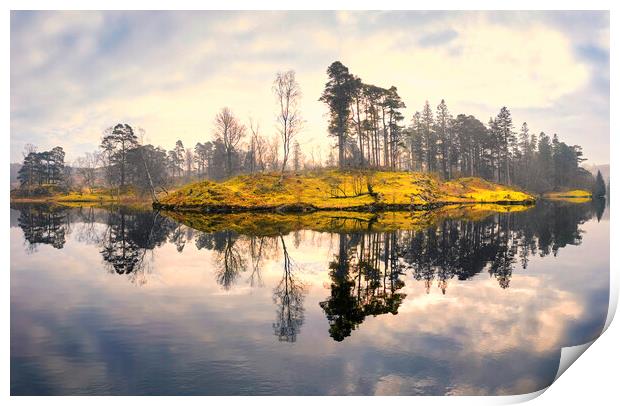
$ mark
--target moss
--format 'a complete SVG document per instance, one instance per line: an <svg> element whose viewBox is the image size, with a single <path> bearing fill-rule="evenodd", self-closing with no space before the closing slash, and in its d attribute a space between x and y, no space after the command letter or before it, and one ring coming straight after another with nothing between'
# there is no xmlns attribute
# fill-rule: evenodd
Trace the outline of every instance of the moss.
<svg viewBox="0 0 620 406"><path fill-rule="evenodd" d="M344 172L332 170L286 176L281 182L279 174L241 175L220 183L209 181L196 182L185 186L165 197L161 201L165 206L177 209L204 207L235 207L249 209L266 209L295 204L301 204L320 209L346 209L374 205L424 205L454 203L503 203L534 202L534 197L528 193L477 178L464 178L446 182L442 182L432 175L420 173L398 172Z"/></svg>

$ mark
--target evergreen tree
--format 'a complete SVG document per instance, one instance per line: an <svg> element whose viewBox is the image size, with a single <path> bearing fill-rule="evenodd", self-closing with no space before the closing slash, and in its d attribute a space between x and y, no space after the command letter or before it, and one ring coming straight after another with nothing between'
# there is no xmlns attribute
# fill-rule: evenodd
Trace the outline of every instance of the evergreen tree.
<svg viewBox="0 0 620 406"><path fill-rule="evenodd" d="M604 198L606 195L607 188L605 184L605 182L602 175L601 174L600 169L597 173L593 190L593 197L598 198Z"/></svg>
<svg viewBox="0 0 620 406"><path fill-rule="evenodd" d="M346 142L349 132L350 107L355 87L354 77L349 72L348 68L338 61L331 63L327 70L328 79L323 92L319 100L327 104L329 109L329 134L337 138L339 167L342 168L345 160L345 150Z"/></svg>
<svg viewBox="0 0 620 406"><path fill-rule="evenodd" d="M428 172L432 172L436 171L437 144L436 139L436 135L434 129L434 121L433 114L428 101L426 101L421 115L420 121L422 133L422 137L424 145L424 149L426 154L426 169Z"/></svg>
<svg viewBox="0 0 620 406"><path fill-rule="evenodd" d="M130 125L126 124L118 124L113 127L108 128L105 132L100 146L108 157L108 160L112 174L111 179L115 179L122 189L125 185L127 155L130 150L138 146L138 139Z"/></svg>

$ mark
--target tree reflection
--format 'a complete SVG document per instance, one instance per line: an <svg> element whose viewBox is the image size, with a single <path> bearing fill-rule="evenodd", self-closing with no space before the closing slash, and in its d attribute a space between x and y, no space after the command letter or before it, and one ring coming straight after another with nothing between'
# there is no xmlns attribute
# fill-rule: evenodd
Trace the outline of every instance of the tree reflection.
<svg viewBox="0 0 620 406"><path fill-rule="evenodd" d="M70 230L70 224L69 211L61 207L52 207L44 205L23 205L19 210L18 225L23 231L25 240L28 244L28 251L35 251L39 244L50 245L56 249L60 249L64 247L66 240L66 236Z"/></svg>
<svg viewBox="0 0 620 406"><path fill-rule="evenodd" d="M283 237L279 236L283 252L283 263L284 270L282 278L274 290L273 295L273 300L277 307L276 315L277 313L276 321L273 325L275 335L277 336L279 341L295 342L304 319L304 309L303 305L306 289L304 285L294 274L294 266L289 254Z"/></svg>
<svg viewBox="0 0 620 406"><path fill-rule="evenodd" d="M108 212L107 227L105 231L102 245L101 254L106 265L111 272L121 275L129 275L131 281L141 284L145 283L146 262L145 257L147 252L165 242L175 224L164 218L158 213L133 211L120 208Z"/></svg>
<svg viewBox="0 0 620 406"><path fill-rule="evenodd" d="M360 325L368 315L376 316L389 313L395 314L406 295L398 292L405 284L400 278L402 274L400 263L397 256L397 244L396 233L374 233L353 235L340 234L338 253L329 265L331 282L331 296L320 304L326 315L330 325L329 332L331 337L337 341L341 341Z"/></svg>
<svg viewBox="0 0 620 406"><path fill-rule="evenodd" d="M246 260L241 254L239 250L236 246L239 237L237 233L232 231L225 231L223 232L214 233L214 239L215 243L214 248L217 252L217 261L216 280L225 290L229 290L235 284L241 273L246 271L247 264Z"/></svg>
<svg viewBox="0 0 620 406"><path fill-rule="evenodd" d="M339 224L350 228L351 220L356 222L354 229L363 231L337 234L338 242L337 252L329 263L330 296L320 304L329 321L331 336L340 341L351 334L369 315L396 314L403 299L404 274L418 282L428 294L434 288L447 295L452 280L465 280L481 273L488 273L502 289L509 289L516 268L527 269L532 258L558 254L562 247L581 244L583 232L580 225L594 216L600 220L604 214L606 201L597 199L585 204L540 201L533 210L491 215L482 219L450 218L424 229L372 232L372 227L365 227L363 218L333 218L334 231ZM60 249L64 247L70 233L78 241L97 246L107 270L115 274L126 275L134 283L144 283L150 264L147 254L162 244L173 244L182 256L192 240L198 248L215 252L215 280L227 291L239 282L240 275L249 269L246 283L255 288L264 284L261 272L265 262L280 255L280 245L284 264L283 274L272 295L277 308L277 319L273 326L277 336L283 341L294 341L303 322L304 286L296 277L284 236L272 237L241 234L233 231L197 232L191 227L154 212L117 208L110 210L90 208L64 208L56 205L11 205L16 211L16 224L22 229L29 253L41 243ZM299 231L291 234L289 245L310 250L322 243L316 234ZM225 215L218 220L226 221Z"/></svg>
<svg viewBox="0 0 620 406"><path fill-rule="evenodd" d="M605 211L606 205L606 199L603 197L599 198L595 198L592 200L592 204L596 213L597 221L601 222L600 221Z"/></svg>
<svg viewBox="0 0 620 406"><path fill-rule="evenodd" d="M266 249L267 241L267 237L250 237L249 250L252 266L251 274L249 278L250 286L255 287L255 286L262 287L263 283L261 275L261 270L262 264L264 257L264 253Z"/></svg>

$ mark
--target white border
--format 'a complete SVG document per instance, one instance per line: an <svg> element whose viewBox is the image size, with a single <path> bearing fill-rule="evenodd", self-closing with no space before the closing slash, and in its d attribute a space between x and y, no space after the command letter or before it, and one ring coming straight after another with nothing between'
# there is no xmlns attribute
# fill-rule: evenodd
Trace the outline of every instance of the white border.
<svg viewBox="0 0 620 406"><path fill-rule="evenodd" d="M376 9L378 5L383 9L416 9L477 10L556 10L558 5L562 6L561 10L611 10L611 51L610 72L617 71L616 45L618 20L616 16L617 2L599 0L554 2L539 0L504 1L472 0L466 2L439 0L414 4L410 2L384 0L379 3L364 0L352 1L331 0L327 1L298 2L270 0L260 2L245 0L214 1L207 4L194 0L135 2L124 0L95 0L86 2L74 0L57 1L25 0L5 2L8 6L2 17L3 36L2 47L7 60L2 66L4 92L2 116L6 133L2 138L2 150L5 157L4 191L9 191L8 167L10 150L10 65L8 61L10 54L10 10L38 9L129 10L146 8L154 10L197 9L227 9L231 10L290 9L312 10L341 9L355 10ZM620 331L615 322L578 362L578 367L571 368L555 383L549 389L545 395L534 400L540 404L548 404L581 402L608 404L610 399L618 399L616 391L619 355ZM4 299L2 303L2 317L5 328L2 337L2 365L0 369L3 385L3 395L8 398L10 391L10 338L9 334L10 300L10 265L8 239L9 227L9 199L3 199L2 234L5 263L4 272ZM453 403L478 405L515 403L532 399L546 391L542 390L533 394L502 397L424 397L412 399L377 399L373 397L346 399L335 397L324 397L319 402L336 403L352 401L364 404L386 401L412 401L427 404L444 404ZM610 309L606 323L606 329L610 326L618 301L617 252L611 249ZM611 80L610 133L618 135L617 102L617 82L612 74ZM243 401L261 405L284 400L271 397L233 398L209 397L206 401L216 403ZM32 398L31 397L9 398L14 403L29 403L40 399L53 405L85 401L79 397ZM618 247L618 239L612 214L610 247ZM618 142L610 136L610 162L618 151ZM611 212L616 214L618 194L615 186L612 190ZM314 403L316 399L309 397L295 397L294 402L301 405ZM171 400L165 397L152 397L147 400L155 404L166 404ZM92 397L87 400L99 405L111 400L106 397ZM181 401L196 404L205 402L204 398L186 397ZM618 169L612 163L610 179L620 179ZM122 403L134 401L130 397L121 397L114 400ZM580 347L566 350L575 353Z"/></svg>

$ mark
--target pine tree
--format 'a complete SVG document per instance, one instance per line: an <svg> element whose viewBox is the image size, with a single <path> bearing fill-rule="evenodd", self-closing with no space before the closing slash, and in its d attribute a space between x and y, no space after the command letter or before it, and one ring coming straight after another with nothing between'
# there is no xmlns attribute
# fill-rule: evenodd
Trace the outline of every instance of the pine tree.
<svg viewBox="0 0 620 406"><path fill-rule="evenodd" d="M606 195L607 188L604 180L602 175L601 174L600 169L597 173L593 190L593 197L598 198L604 198Z"/></svg>
<svg viewBox="0 0 620 406"><path fill-rule="evenodd" d="M429 102L426 101L421 115L420 122L422 133L422 137L424 145L424 149L426 154L426 170L433 173L436 169L436 160L437 150L436 135L434 131L434 120L432 111Z"/></svg>
<svg viewBox="0 0 620 406"><path fill-rule="evenodd" d="M107 155L112 169L118 169L118 177L114 176L122 189L125 185L127 153L132 149L138 147L138 139L130 125L126 124L118 124L113 127L108 128L105 132L101 143L101 147Z"/></svg>
<svg viewBox="0 0 620 406"><path fill-rule="evenodd" d="M328 79L323 92L319 100L327 104L329 108L329 133L337 138L338 152L338 163L340 168L344 168L346 140L348 133L351 102L353 98L353 92L355 88L354 76L350 74L348 68L338 61L331 63L327 70Z"/></svg>
<svg viewBox="0 0 620 406"><path fill-rule="evenodd" d="M441 167L444 178L451 179L451 174L450 151L452 148L451 127L452 117L449 112L444 99L443 98L437 108L435 126L435 131L437 135L437 140L440 146Z"/></svg>

